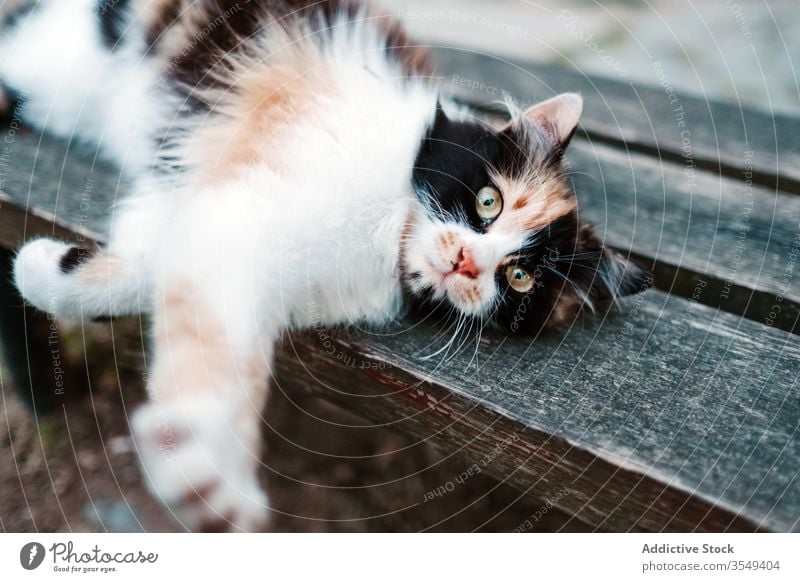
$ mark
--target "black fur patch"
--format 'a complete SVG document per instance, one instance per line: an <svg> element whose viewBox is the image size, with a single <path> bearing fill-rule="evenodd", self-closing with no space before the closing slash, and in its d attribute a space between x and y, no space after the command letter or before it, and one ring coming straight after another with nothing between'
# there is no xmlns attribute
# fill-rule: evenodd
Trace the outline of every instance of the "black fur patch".
<svg viewBox="0 0 800 582"><path fill-rule="evenodd" d="M192 19L183 17L166 7L165 12L152 27L148 34L152 51L169 27L180 23L191 22L188 34L192 41L180 55L180 59L174 59L168 70L168 76L177 82L174 88L186 99L191 111L210 109L210 105L196 99L194 89L219 85L222 75L209 74L216 69L225 65L223 56L252 50L246 41L269 25L280 26L290 30L297 29L302 36L325 35L337 17L355 20L365 16L365 3L349 0L253 0L246 4L239 0L207 0L203 3L204 9L197 9ZM430 68L427 52L409 42L399 24L391 18L375 18L374 25L382 29L386 39L385 49L389 57L400 63L409 74L427 74Z"/></svg>
<svg viewBox="0 0 800 582"><path fill-rule="evenodd" d="M427 196L435 199L435 203L425 204L441 217L465 217L472 228L480 232L486 226L477 213L474 202L475 196L479 189L490 183L489 169L493 168L508 175L517 175L524 169L526 162L526 151L514 140L511 132L496 132L483 123L451 120L439 106L433 123L422 143L416 159L412 178L416 191L423 200Z"/></svg>
<svg viewBox="0 0 800 582"><path fill-rule="evenodd" d="M24 101L19 93L13 89L0 82L0 91L3 95L4 101L3 105L0 109L0 126L11 124L14 120L19 121L19 113L24 109Z"/></svg>
<svg viewBox="0 0 800 582"><path fill-rule="evenodd" d="M240 0L216 0L207 3L210 7L207 15L203 21L197 25L198 31L192 33L193 42L181 56L179 63L172 73L185 87L192 89L216 84L216 77L208 73L221 63L226 55L234 54L243 50L243 42L253 36L265 23L265 14L259 8L260 3L241 7Z"/></svg>
<svg viewBox="0 0 800 582"><path fill-rule="evenodd" d="M604 246L591 227L582 222L574 209L535 232L530 232L523 246L514 253L515 262L533 276L535 283L529 293L521 294L510 288L503 266L496 272L496 284L503 291L492 316L494 322L513 332L535 333L549 324L562 325L583 309L606 307L614 297L642 291L649 286L649 275ZM458 222L480 233L486 231L487 225L478 215L475 206L475 196L481 188L491 183L490 170L512 178L527 172L546 172L567 183L560 160L563 151L555 150L547 139L538 139L517 126L498 131L476 121L451 120L440 107L433 124L422 143L415 163L413 181L418 197L432 215L447 222ZM433 302L430 296L422 296L423 301Z"/></svg>
<svg viewBox="0 0 800 582"><path fill-rule="evenodd" d="M62 256L59 265L60 270L66 274L70 273L94 255L95 255L98 249L94 246L81 247L73 246Z"/></svg>
<svg viewBox="0 0 800 582"><path fill-rule="evenodd" d="M129 8L130 0L97 0L96 10L99 26L99 32L105 47L112 51L116 49L121 43L122 38L127 25L127 16Z"/></svg>
<svg viewBox="0 0 800 582"><path fill-rule="evenodd" d="M495 312L498 323L514 332L535 333L549 324L560 325L568 324L581 312L594 309L602 312L612 302L613 298L643 291L650 286L650 276L610 249L606 248L590 226L579 219L577 212L572 211L543 228L520 249L518 263L532 275L535 282L533 287L527 294L520 294L511 289L503 272L497 272L497 283L504 292Z"/></svg>

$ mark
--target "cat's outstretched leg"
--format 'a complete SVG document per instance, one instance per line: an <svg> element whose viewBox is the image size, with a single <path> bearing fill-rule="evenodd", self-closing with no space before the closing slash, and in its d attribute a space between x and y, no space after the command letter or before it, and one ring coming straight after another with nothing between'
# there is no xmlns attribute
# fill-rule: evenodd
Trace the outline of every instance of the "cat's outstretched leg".
<svg viewBox="0 0 800 582"><path fill-rule="evenodd" d="M134 260L93 245L76 246L50 239L37 239L23 246L14 263L14 282L24 299L30 304L59 318L95 318L116 315L138 314L149 300L148 284L141 270Z"/></svg>
<svg viewBox="0 0 800 582"><path fill-rule="evenodd" d="M256 475L261 464L261 413L264 406L275 335L263 332L276 327L266 324L262 297L255 280L253 257L245 258L250 244L240 244L216 235L213 230L197 237L182 233L165 254L163 273L154 301L154 355L151 363L148 390L151 400L132 415L131 426L147 483L152 493L169 507L186 528L193 530L224 529L258 531L266 525L269 501Z"/></svg>
<svg viewBox="0 0 800 582"><path fill-rule="evenodd" d="M267 390L268 366L272 351L272 339L259 338L254 317L241 311L241 319L194 288L189 281L176 281L166 287L155 316L155 353L148 390L152 400L134 413L131 424L147 481L152 493L168 505L183 524L190 530L225 529L256 531L265 526L268 507L267 498L257 478L261 449L260 416Z"/></svg>
<svg viewBox="0 0 800 582"><path fill-rule="evenodd" d="M50 239L38 239L29 242L22 247L15 260L13 268L14 283L25 300L32 305L59 318L92 318L135 314L149 310L152 293L152 265L164 228L166 204L162 196L138 197L118 209L118 216L112 225L110 241L107 247L98 247L92 244L74 245Z"/></svg>

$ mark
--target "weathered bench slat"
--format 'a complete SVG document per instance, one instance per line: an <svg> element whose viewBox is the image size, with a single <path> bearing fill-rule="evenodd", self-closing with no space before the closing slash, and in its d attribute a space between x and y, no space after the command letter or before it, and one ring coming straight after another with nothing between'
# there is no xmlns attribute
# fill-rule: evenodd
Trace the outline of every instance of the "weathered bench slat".
<svg viewBox="0 0 800 582"><path fill-rule="evenodd" d="M457 78L480 83L497 90L470 90L462 84L452 83L453 89L471 102L488 104L502 98L502 90L527 103L565 91L580 91L586 99L582 127L593 139L606 140L686 164L684 139L688 138L691 158L695 165L740 178L749 150L755 154L751 160L753 179L770 187L800 193L800 119L783 115L774 115L729 104L674 93L669 95L662 86L645 87L620 80L588 76L568 67L526 62L492 56L466 49L436 47L437 73L447 81ZM653 83L662 81L654 66Z"/></svg>
<svg viewBox="0 0 800 582"><path fill-rule="evenodd" d="M623 250L655 260L663 266L656 277L659 288L697 299L702 302L789 331L795 330L800 312L800 287L798 276L800 265L800 197L775 191L704 171L697 171L689 178L678 164L660 162L643 154L629 153L601 144L578 141L572 145L568 157L574 169L573 180L582 212L606 233L606 241ZM696 294L696 284L700 279L706 284Z"/></svg>
<svg viewBox="0 0 800 582"><path fill-rule="evenodd" d="M92 149L80 144L73 144L23 126L14 133L0 169L0 225L9 227L0 229L0 243L12 249L24 239L49 234L69 238L68 232L81 233L94 238L101 237L106 232L113 205L126 191L120 180L119 170L112 164L103 161Z"/></svg>
<svg viewBox="0 0 800 582"><path fill-rule="evenodd" d="M79 234L94 240L100 240L102 237L88 230L72 227L49 212L35 206L23 206L11 197L0 191L0 246L7 249L16 249L22 241L42 236L50 236L69 241L75 241Z"/></svg>
<svg viewBox="0 0 800 582"><path fill-rule="evenodd" d="M584 323L566 333L530 340L487 335L475 360L472 345L447 358L422 359L445 341L424 324L407 333L356 333L327 344L327 332L288 339L276 386L302 384L311 391L479 465L488 472L525 490L531 488L582 520L601 528L662 530L753 529L793 530L800 528L800 450L798 446L800 349L793 335L768 330L752 322L658 292L623 301L622 315Z"/></svg>

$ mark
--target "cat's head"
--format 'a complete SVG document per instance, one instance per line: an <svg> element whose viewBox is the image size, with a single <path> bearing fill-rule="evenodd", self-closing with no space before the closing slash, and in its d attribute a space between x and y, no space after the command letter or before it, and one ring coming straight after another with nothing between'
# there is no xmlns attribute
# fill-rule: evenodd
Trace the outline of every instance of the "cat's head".
<svg viewBox="0 0 800 582"><path fill-rule="evenodd" d="M407 228L402 255L403 279L413 295L470 316L489 318L513 332L536 332L544 326L553 327L571 322L582 310L596 311L618 297L646 289L651 277L602 243L591 227L579 219L576 202L561 157L576 129L582 109L582 98L574 94L563 94L516 113L510 123L498 128L467 117L447 115L440 107L415 163L413 182L421 208Z"/></svg>

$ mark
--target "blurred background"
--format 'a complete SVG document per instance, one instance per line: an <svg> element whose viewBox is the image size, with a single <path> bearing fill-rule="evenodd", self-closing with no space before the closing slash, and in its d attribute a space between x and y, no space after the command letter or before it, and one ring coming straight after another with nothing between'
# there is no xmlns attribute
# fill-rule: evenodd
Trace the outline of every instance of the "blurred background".
<svg viewBox="0 0 800 582"><path fill-rule="evenodd" d="M772 111L797 112L800 107L800 87L796 72L800 62L800 2L796 0L569 0L378 0L379 4L402 19L415 39L439 45L466 47L491 54L564 65L587 74L604 76L635 83L657 84L653 63L659 60L676 90Z"/></svg>

